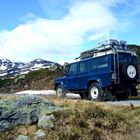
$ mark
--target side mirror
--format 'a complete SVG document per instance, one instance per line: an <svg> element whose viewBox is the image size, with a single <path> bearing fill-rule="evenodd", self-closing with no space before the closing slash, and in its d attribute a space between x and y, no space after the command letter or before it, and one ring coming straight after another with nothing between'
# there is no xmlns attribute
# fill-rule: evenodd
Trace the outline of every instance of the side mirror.
<svg viewBox="0 0 140 140"><path fill-rule="evenodd" d="M63 68L63 72L66 76L68 73L69 66L67 62L65 63L64 63Z"/></svg>

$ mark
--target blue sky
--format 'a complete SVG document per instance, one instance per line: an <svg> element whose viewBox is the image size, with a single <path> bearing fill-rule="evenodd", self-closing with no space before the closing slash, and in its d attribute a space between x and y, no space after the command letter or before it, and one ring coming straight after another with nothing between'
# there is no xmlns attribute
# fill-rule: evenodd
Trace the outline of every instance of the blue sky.
<svg viewBox="0 0 140 140"><path fill-rule="evenodd" d="M7 58L16 61L22 61L27 62L37 58L41 58L49 60L55 61L62 64L66 61L71 62L80 54L80 52L97 46L98 41L106 39L109 37L121 40L126 40L130 44L136 44L140 45L140 0L74 0L0 0L0 47L1 51L0 58Z"/></svg>

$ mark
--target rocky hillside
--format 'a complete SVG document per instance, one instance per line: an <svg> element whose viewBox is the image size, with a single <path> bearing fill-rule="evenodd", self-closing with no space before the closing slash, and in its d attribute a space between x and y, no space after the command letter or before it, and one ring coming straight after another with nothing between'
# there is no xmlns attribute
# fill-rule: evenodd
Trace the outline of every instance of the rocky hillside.
<svg viewBox="0 0 140 140"><path fill-rule="evenodd" d="M131 44L127 46L129 47L127 48L129 48L136 51L136 53L138 56L139 64L140 62L140 45L137 45Z"/></svg>
<svg viewBox="0 0 140 140"><path fill-rule="evenodd" d="M63 75L63 71L60 69L53 70L53 71L48 69L47 67L46 69L42 69L30 72L27 74L20 75L15 77L16 78L8 78L0 79L0 93L10 93L18 91L27 90L31 89L32 90L39 90L52 89L53 87L53 85L54 79Z"/></svg>
<svg viewBox="0 0 140 140"><path fill-rule="evenodd" d="M53 62L41 59L37 59L32 61L28 63L18 62L12 62L11 60L5 59L0 59L0 78L11 77L15 77L15 76L29 73L29 72L41 69L48 68L48 69L52 68L56 69L54 68L60 67L60 64Z"/></svg>

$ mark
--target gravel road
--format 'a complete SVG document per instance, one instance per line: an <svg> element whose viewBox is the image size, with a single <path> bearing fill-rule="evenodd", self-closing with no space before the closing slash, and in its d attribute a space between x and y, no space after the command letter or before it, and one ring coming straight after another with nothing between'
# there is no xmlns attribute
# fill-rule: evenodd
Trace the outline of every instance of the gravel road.
<svg viewBox="0 0 140 140"><path fill-rule="evenodd" d="M11 94L0 94L0 96L12 96L27 95L42 95L44 96L55 95L55 91L53 90L42 90L38 91L34 90L27 90L25 91L18 92ZM136 106L140 106L140 99L135 99L131 100L119 101L110 101L106 102L107 104L118 105L122 105L129 106L131 105ZM66 98L71 99L80 99L80 96L77 94L68 93L66 97Z"/></svg>
<svg viewBox="0 0 140 140"><path fill-rule="evenodd" d="M107 102L108 104L117 105L121 105L130 106L131 105L136 106L140 106L140 99L138 100L132 100L118 101L111 101Z"/></svg>

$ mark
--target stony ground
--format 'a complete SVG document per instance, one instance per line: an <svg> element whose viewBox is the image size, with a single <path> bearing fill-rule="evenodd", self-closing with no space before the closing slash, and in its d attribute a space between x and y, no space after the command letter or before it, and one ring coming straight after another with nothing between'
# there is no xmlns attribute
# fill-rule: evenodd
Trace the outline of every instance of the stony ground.
<svg viewBox="0 0 140 140"><path fill-rule="evenodd" d="M51 127L46 129L44 125L48 118L46 115L41 117L42 122L41 127L37 123L22 125L20 124L11 130L6 130L0 133L1 140L9 139L11 140L15 140L15 139L19 140L23 138L28 139L34 140L38 137L44 140L49 139L54 140L58 139L59 140L74 140L72 139L79 140L92 140L90 139L99 140L129 140L136 139L134 140L140 139L140 121L139 123L140 117L140 107L132 106L116 106L102 102L96 102L84 100L76 99L58 98L55 96L43 96L43 98L48 100L58 107L64 110L53 112L49 118L53 121L53 125L49 122L49 126L53 126ZM14 100L19 97L15 96L1 96L1 99Z"/></svg>
<svg viewBox="0 0 140 140"><path fill-rule="evenodd" d="M136 97L133 97L132 99L132 97L127 100L121 101L112 101L106 102L106 103L114 105L125 105L129 106L132 105L136 106L140 106L140 96ZM30 90L25 90L27 91L23 91L19 92L13 94L18 95L30 95L28 94L37 95L41 95L48 96L53 95L55 96L56 94L54 90L37 90L39 91L33 90L34 91ZM80 99L80 98L79 94L68 93L65 98L72 99ZM1 94L1 96L4 95L6 94Z"/></svg>

